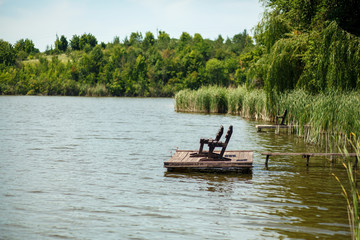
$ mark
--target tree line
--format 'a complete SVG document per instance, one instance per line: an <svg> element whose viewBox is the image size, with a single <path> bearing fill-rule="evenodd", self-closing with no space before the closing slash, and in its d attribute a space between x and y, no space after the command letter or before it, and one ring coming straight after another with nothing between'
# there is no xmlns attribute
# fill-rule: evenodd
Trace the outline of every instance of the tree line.
<svg viewBox="0 0 360 240"><path fill-rule="evenodd" d="M115 37L111 43L98 43L96 37L89 33L74 36L69 40L64 36L56 37L53 48L48 47L43 54L36 50L20 50L16 47L19 42L33 42L27 39L19 41L13 46L4 40L0 40L1 61L0 70L0 94L34 94L57 95L101 95L124 96L172 96L178 91L185 88L196 89L204 85L234 86L245 83L246 78L245 65L251 60L252 56L248 54L254 46L253 40L245 30L225 40L220 34L216 40L204 39L198 32L192 36L184 31L179 39L171 38L165 31L159 31L156 38L152 32L141 33L135 32L121 41L119 37Z"/></svg>
<svg viewBox="0 0 360 240"><path fill-rule="evenodd" d="M73 36L70 40L62 35L56 37L53 47L48 47L44 53L39 53L30 39L21 39L13 45L0 39L0 94L91 95L136 96L172 96L181 89L196 89L208 85L231 87L242 85L252 88L264 88L267 94L268 101L270 105L279 93L300 88L314 94L330 91L343 91L358 90L360 86L360 41L359 37L360 13L359 2L351 0L322 0L314 1L292 0L261 0L265 8L262 19L254 28L254 37L250 36L246 30L225 40L220 34L216 40L205 39L198 33L193 35L183 32L179 39L172 38L164 31L156 32L156 38L152 32L140 33L135 31L121 41L119 37L114 37L113 41L108 43L98 43L96 37L89 33Z"/></svg>

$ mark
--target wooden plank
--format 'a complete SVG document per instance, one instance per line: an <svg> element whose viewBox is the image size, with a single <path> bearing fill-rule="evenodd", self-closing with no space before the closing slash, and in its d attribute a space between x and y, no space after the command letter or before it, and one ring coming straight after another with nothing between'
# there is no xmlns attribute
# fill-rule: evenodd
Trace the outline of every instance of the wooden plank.
<svg viewBox="0 0 360 240"><path fill-rule="evenodd" d="M184 161L182 160L186 159L188 153L186 152L178 152L180 153L179 156L179 161Z"/></svg>
<svg viewBox="0 0 360 240"><path fill-rule="evenodd" d="M252 162L245 161L241 162L242 161L237 162L229 161L226 162L222 161L204 161L202 162L166 162L165 161L164 166L169 167L250 167L252 166Z"/></svg>
<svg viewBox="0 0 360 240"><path fill-rule="evenodd" d="M208 161L200 161L204 158L203 156L197 157L191 157L190 153L196 153L196 150L177 150L176 152L168 161L164 162L164 167L174 170L175 169L185 169L189 170L193 169L194 170L198 169L205 170L226 170L224 171L231 170L235 170L248 169L252 168L253 158L253 151L243 150L238 150L240 151L235 150L225 151L224 156L231 159L231 161L212 160ZM218 153L221 151L214 151L214 153Z"/></svg>
<svg viewBox="0 0 360 240"><path fill-rule="evenodd" d="M259 133L260 131L261 133L261 129L293 129L297 126L293 125L256 125L256 127Z"/></svg>
<svg viewBox="0 0 360 240"><path fill-rule="evenodd" d="M347 153L349 154L341 153L290 153L268 152L264 152L260 154L262 155L277 156L347 156L354 157L358 155L355 153Z"/></svg>
<svg viewBox="0 0 360 240"><path fill-rule="evenodd" d="M279 128L283 128L287 129L288 128L292 128L296 126L294 125L256 125L256 128L267 128L272 129Z"/></svg>
<svg viewBox="0 0 360 240"><path fill-rule="evenodd" d="M342 153L288 153L270 152L264 152L260 154L262 155L266 155L265 165L267 168L269 159L270 156L302 156L302 157L307 159L306 161L306 165L308 168L309 164L309 158L312 156L334 156L351 157L355 157L355 161L353 167L355 168L357 167L358 159L357 154L355 153L346 153L348 154Z"/></svg>

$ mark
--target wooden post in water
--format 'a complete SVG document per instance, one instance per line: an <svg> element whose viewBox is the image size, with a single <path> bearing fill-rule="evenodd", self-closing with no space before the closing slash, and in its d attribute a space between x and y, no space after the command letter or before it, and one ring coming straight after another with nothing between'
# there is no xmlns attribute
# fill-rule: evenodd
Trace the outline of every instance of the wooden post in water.
<svg viewBox="0 0 360 240"><path fill-rule="evenodd" d="M308 168L309 164L309 160L310 156L308 155L306 155L307 160L306 165Z"/></svg>
<svg viewBox="0 0 360 240"><path fill-rule="evenodd" d="M280 127L279 126L281 125L277 125L276 129L275 130L275 134L280 134Z"/></svg>
<svg viewBox="0 0 360 240"><path fill-rule="evenodd" d="M265 165L266 169L268 167L268 163L270 155L266 155Z"/></svg>

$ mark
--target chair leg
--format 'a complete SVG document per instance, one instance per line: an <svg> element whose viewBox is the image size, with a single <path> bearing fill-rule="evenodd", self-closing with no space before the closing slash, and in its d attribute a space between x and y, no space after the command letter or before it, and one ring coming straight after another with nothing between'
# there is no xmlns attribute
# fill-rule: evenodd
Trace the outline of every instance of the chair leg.
<svg viewBox="0 0 360 240"><path fill-rule="evenodd" d="M203 151L204 142L202 138L200 141L200 144L199 153L202 153Z"/></svg>
<svg viewBox="0 0 360 240"><path fill-rule="evenodd" d="M224 152L225 154L226 146L224 146L224 148L223 146L220 154L220 158L223 158Z"/></svg>

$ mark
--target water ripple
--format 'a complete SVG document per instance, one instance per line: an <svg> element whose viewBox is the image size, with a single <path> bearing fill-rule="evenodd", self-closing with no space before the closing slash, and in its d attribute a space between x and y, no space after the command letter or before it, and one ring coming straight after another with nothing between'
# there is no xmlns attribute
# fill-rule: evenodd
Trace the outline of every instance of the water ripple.
<svg viewBox="0 0 360 240"><path fill-rule="evenodd" d="M91 98L49 97L14 97L0 96L0 146L2 153L0 157L0 239L246 239L337 239L349 237L346 206L340 187L331 174L335 173L340 179L346 179L346 174L341 167L329 167L324 159L311 159L311 167L306 168L303 158L289 157L275 157L270 159L269 168L265 169L263 151L281 151L288 152L321 151L321 149L314 149L290 135L284 134L276 135L270 132L258 134L255 128L256 122L247 121L235 116L177 113L173 111L173 99ZM163 167L163 161L167 160L177 149L197 149L199 137L213 137L220 125L234 125L234 133L228 149L254 149L254 168L252 174L243 175L233 174L167 173Z"/></svg>

